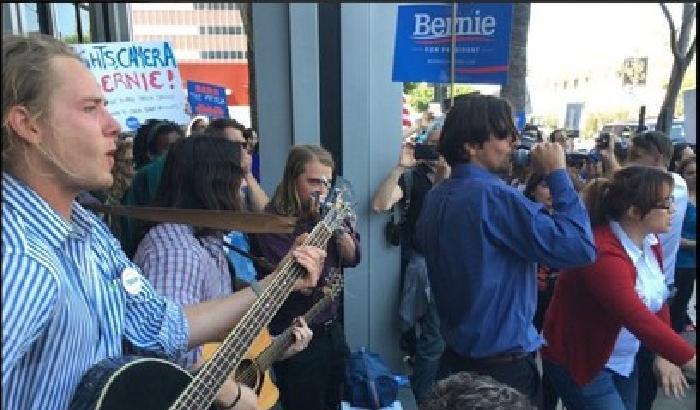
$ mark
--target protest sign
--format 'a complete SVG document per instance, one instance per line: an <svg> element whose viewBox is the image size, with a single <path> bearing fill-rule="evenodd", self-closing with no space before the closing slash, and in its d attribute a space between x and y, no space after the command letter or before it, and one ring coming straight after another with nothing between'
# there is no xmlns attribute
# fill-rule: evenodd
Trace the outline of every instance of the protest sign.
<svg viewBox="0 0 700 410"><path fill-rule="evenodd" d="M226 97L225 87L216 85L192 81L187 80L187 97L191 110L194 115L204 115L211 119L222 118L229 118L228 107Z"/></svg>
<svg viewBox="0 0 700 410"><path fill-rule="evenodd" d="M186 124L190 119L186 112L186 100L181 84L181 80L172 48L167 41L155 41L153 42L123 42L80 44L72 45L80 57L95 76L103 92L108 105L107 109L120 123L124 131L135 130L149 118L166 119L181 124Z"/></svg>
<svg viewBox="0 0 700 410"><path fill-rule="evenodd" d="M453 25L456 36L455 59L455 83L464 83L505 84L507 80L512 16L512 3L459 3L455 25L452 21L452 4L416 5L399 5L396 33L392 81L415 82L421 81L439 83L449 83L451 70L451 52Z"/></svg>

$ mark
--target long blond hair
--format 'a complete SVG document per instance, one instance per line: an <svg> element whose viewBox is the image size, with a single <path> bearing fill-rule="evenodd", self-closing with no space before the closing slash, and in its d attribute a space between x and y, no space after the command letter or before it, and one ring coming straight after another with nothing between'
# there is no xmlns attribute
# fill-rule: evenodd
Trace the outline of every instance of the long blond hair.
<svg viewBox="0 0 700 410"><path fill-rule="evenodd" d="M300 217L304 212L304 207L296 189L296 182L299 176L305 173L305 165L314 161L318 161L322 164L334 169L334 162L330 153L325 149L319 146L313 145L299 145L291 148L289 152L282 181L277 187L271 200L272 207L276 213L282 215Z"/></svg>
<svg viewBox="0 0 700 410"><path fill-rule="evenodd" d="M49 36L39 34L26 37L13 35L3 35L2 42L2 171L13 169L21 159L27 162L27 153L28 143L20 137L8 123L8 115L11 108L17 106L22 106L27 109L32 119L44 122L48 119L51 108L49 104L53 90L56 89L56 79L51 64L56 57L63 57L72 58L81 61L77 53L68 44ZM36 147L45 156L57 163L53 154L49 152L39 143Z"/></svg>

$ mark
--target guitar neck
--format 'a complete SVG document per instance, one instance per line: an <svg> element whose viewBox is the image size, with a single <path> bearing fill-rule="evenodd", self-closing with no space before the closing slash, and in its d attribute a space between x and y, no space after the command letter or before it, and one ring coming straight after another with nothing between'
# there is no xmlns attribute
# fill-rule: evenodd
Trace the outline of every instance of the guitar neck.
<svg viewBox="0 0 700 410"><path fill-rule="evenodd" d="M263 371L269 368L275 361L279 359L287 348L292 345L293 339L292 326L290 326L274 339L271 345L260 354L255 360L257 369ZM340 288L339 288L331 294L326 296L314 304L306 313L303 317L307 324L310 326L318 315L328 307L338 295Z"/></svg>
<svg viewBox="0 0 700 410"><path fill-rule="evenodd" d="M211 359L202 368L170 408L170 410L185 410L208 409L229 374L237 367L251 344L260 331L270 322L292 290L295 282L305 271L291 256L287 256L280 263L280 270L276 277L266 288L248 311L228 335ZM332 234L324 220L316 225L303 244L323 247Z"/></svg>

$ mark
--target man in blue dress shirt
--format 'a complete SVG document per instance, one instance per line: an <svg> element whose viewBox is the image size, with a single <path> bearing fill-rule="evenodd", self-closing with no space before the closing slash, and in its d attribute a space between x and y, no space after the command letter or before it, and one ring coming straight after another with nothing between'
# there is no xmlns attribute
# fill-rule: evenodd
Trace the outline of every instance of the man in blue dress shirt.
<svg viewBox="0 0 700 410"><path fill-rule="evenodd" d="M426 258L429 277L436 301L446 348L441 361L440 376L467 370L489 375L529 396L536 406L541 402L540 379L533 356L543 342L533 325L537 294L536 263L559 269L585 265L594 262L596 252L588 216L566 172L566 160L561 146L555 143L538 143L531 149L530 159L533 170L546 176L553 200L554 213L550 215L542 204L530 201L519 191L503 182L497 175L508 167L517 134L513 121L512 108L505 99L473 93L455 98L453 109L447 114L438 149L452 168L451 177L428 192L417 226L416 239Z"/></svg>

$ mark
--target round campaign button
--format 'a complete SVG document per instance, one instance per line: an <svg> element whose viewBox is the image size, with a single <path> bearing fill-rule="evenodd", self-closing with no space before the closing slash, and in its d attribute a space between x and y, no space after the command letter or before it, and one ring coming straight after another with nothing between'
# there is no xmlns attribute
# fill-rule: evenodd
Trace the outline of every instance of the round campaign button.
<svg viewBox="0 0 700 410"><path fill-rule="evenodd" d="M137 270L131 267L127 267L122 271L121 276L122 283L127 293L131 295L137 295L141 290L143 286L143 279Z"/></svg>
<svg viewBox="0 0 700 410"><path fill-rule="evenodd" d="M135 116L131 116L126 119L126 124L130 129L134 130L139 128L140 124L138 118L134 117Z"/></svg>

